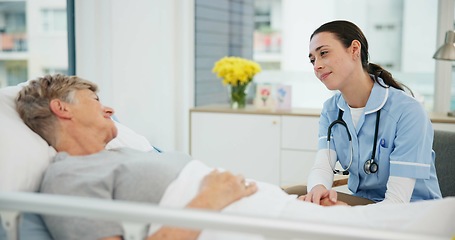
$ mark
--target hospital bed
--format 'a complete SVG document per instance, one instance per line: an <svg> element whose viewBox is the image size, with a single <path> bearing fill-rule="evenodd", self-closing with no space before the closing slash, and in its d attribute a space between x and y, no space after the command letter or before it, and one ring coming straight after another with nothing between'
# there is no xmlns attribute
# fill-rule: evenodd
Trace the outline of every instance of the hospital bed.
<svg viewBox="0 0 455 240"><path fill-rule="evenodd" d="M310 221L300 221L267 217L261 217L203 210L168 208L150 204L128 202L122 201L85 198L70 196L49 195L36 192L43 173L55 152L38 136L25 126L15 110L14 99L21 86L0 89L0 114L1 118L0 131L0 214L2 225L6 231L8 240L18 240L24 214L58 215L116 221L123 223L125 233L124 238L130 240L144 239L147 233L147 226L151 223L185 228L234 232L253 234L253 239L424 239L448 239L440 236L409 233L373 228L361 228L342 224L344 216L332 216L341 220L339 224ZM118 123L119 133L116 144L150 151L150 145L144 138Z"/></svg>

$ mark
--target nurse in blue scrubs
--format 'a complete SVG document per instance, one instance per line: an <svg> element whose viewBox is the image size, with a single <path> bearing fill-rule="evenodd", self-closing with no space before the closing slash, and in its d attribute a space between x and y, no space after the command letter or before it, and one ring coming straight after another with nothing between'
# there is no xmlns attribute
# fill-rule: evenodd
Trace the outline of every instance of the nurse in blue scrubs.
<svg viewBox="0 0 455 240"><path fill-rule="evenodd" d="M423 106L412 95L405 92L402 84L394 80L391 74L378 65L369 62L368 43L362 31L353 23L346 21L334 21L322 25L311 35L309 49L309 58L314 67L315 76L330 90L339 90L336 94L324 103L320 119L318 151L315 164L310 173L307 188L308 193L300 199L320 204L321 199L327 198L333 202L337 201L337 192L331 189L334 174L349 175L348 186L353 195L379 202L402 203L415 201L441 198L435 167L435 154L432 149L433 135L432 125Z"/></svg>

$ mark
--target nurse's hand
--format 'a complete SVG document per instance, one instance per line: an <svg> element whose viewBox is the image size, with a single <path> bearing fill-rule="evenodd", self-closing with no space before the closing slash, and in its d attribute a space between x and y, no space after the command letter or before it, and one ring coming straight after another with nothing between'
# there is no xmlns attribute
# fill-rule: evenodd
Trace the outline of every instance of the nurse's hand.
<svg viewBox="0 0 455 240"><path fill-rule="evenodd" d="M334 189L328 190L324 187L326 186L320 184L313 187L310 192L309 192L305 195L299 197L299 199L305 201L314 203L320 205L332 205L337 203L337 193ZM320 200L325 200L323 201Z"/></svg>

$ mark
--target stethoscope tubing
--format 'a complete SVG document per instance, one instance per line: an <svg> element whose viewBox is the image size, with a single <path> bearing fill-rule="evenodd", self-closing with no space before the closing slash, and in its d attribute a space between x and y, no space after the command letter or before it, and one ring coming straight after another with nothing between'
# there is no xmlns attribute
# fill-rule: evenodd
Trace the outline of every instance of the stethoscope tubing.
<svg viewBox="0 0 455 240"><path fill-rule="evenodd" d="M334 174L338 174L347 175L349 174L349 170L352 164L353 160L353 156L352 137L346 123L342 118L344 111L339 108L338 118L329 125L327 132L327 138L328 158L329 162L331 161L330 150L330 142L333 125L339 124L343 126L346 130L349 142L350 154L350 160L348 166L344 169L342 165L342 171L332 168ZM376 173L378 169L378 165L374 160L376 152L376 149L378 133L380 117L380 108L377 113L376 120L373 146L371 158L367 160L364 164L364 170L366 174Z"/></svg>

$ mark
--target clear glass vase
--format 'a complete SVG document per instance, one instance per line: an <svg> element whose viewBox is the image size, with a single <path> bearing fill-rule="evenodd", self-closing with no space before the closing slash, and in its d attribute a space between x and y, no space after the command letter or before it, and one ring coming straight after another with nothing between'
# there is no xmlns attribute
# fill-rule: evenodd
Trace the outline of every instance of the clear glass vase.
<svg viewBox="0 0 455 240"><path fill-rule="evenodd" d="M247 99L247 95L249 84L250 83L242 85L240 84L236 86L229 85L228 90L228 91L230 98L230 105L232 109L242 109L246 107Z"/></svg>

